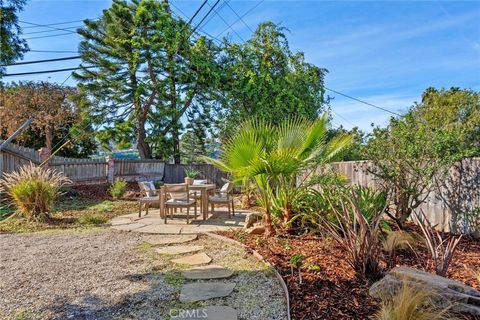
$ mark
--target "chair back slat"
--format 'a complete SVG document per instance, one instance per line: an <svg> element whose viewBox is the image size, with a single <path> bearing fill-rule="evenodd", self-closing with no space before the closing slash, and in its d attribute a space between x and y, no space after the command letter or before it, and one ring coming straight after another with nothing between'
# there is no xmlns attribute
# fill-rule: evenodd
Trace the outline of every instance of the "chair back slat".
<svg viewBox="0 0 480 320"><path fill-rule="evenodd" d="M144 181L146 182L138 182L140 189L140 190L144 192L146 197L153 197L157 195L157 193L154 185L153 182L149 181Z"/></svg>
<svg viewBox="0 0 480 320"><path fill-rule="evenodd" d="M188 200L189 198L189 188L188 184L165 184L164 186L165 194L171 199L184 199Z"/></svg>

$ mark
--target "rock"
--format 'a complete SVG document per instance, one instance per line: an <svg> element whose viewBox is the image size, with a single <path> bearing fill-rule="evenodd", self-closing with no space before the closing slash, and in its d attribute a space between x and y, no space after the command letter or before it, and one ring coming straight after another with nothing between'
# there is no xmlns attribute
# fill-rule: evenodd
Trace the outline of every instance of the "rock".
<svg viewBox="0 0 480 320"><path fill-rule="evenodd" d="M171 235L157 236L153 236L147 239L146 242L152 245L160 245L177 244L189 242L197 239L198 235L194 234L190 235Z"/></svg>
<svg viewBox="0 0 480 320"><path fill-rule="evenodd" d="M171 262L178 264L195 265L207 264L211 262L213 260L207 254L203 253L198 253L200 254L197 254L180 258L171 260Z"/></svg>
<svg viewBox="0 0 480 320"><path fill-rule="evenodd" d="M208 306L203 308L193 309L185 309L171 310L171 314L173 315L171 319L194 320L238 320L238 312L234 309L230 307L226 306Z"/></svg>
<svg viewBox="0 0 480 320"><path fill-rule="evenodd" d="M480 292L464 284L439 276L412 268L406 267L397 267L389 271L385 277L371 286L369 290L370 295L376 298L384 299L385 298L390 299L402 286L402 280L414 287L430 290L436 295L434 301L440 309L450 307L453 312L466 313L471 314L476 316L480 316Z"/></svg>
<svg viewBox="0 0 480 320"><path fill-rule="evenodd" d="M210 299L215 298L225 297L230 295L235 287L236 283L212 282L207 282L203 283L192 283L183 285L179 298L180 302L193 302L206 300Z"/></svg>
<svg viewBox="0 0 480 320"><path fill-rule="evenodd" d="M204 249L204 246L166 246L168 247L164 247L155 249L155 253L173 255L178 254L189 253L199 251Z"/></svg>
<svg viewBox="0 0 480 320"><path fill-rule="evenodd" d="M253 226L255 222L256 222L262 218L261 214L255 213L250 213L245 217L245 221L244 228L247 229Z"/></svg>
<svg viewBox="0 0 480 320"><path fill-rule="evenodd" d="M183 271L182 274L185 278L194 280L203 279L212 279L227 278L233 275L233 271L218 265L211 265L207 266L199 267Z"/></svg>
<svg viewBox="0 0 480 320"><path fill-rule="evenodd" d="M265 231L265 227L263 226L254 226L256 227L248 228L246 232L250 234L263 234Z"/></svg>
<svg viewBox="0 0 480 320"><path fill-rule="evenodd" d="M133 222L126 224L122 224L112 225L112 228L117 230L124 231L130 231L135 230L139 228L145 227L145 224L139 223L131 223Z"/></svg>

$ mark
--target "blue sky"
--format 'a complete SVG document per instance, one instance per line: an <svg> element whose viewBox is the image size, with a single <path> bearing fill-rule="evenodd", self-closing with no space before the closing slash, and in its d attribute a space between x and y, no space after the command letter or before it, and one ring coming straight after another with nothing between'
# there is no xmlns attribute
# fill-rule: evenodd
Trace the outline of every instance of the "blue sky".
<svg viewBox="0 0 480 320"><path fill-rule="evenodd" d="M327 87L369 102L395 112L405 111L414 101L418 101L423 90L429 86L440 87L455 86L480 90L480 1L423 1L262 1L238 1L230 0L227 4L222 0L217 7L219 12L200 27L209 34L227 36L232 40L239 42L250 37L251 31L260 22L270 20L288 28L288 36L292 50L305 52L308 61L329 70L325 80ZM98 17L102 10L110 6L110 1L73 1L29 0L20 17L21 21L40 24L47 24ZM333 124L350 128L355 125L365 130L370 130L370 124L385 125L390 117L388 113L329 92L332 98ZM27 40L32 50L49 50L76 51L80 37L74 34ZM76 67L79 60L9 67L7 73ZM47 80L61 83L67 79L69 72L5 78L4 81L19 80ZM191 17L202 1L189 1L169 0L178 8L172 8L180 15ZM63 31L28 34L27 33L50 30L22 23L25 38L59 34ZM46 53L28 52L23 60L45 59L75 55L73 53ZM80 22L53 26L60 28L79 26ZM239 21L234 11L240 16L252 9L243 19L245 23ZM226 26L237 21L231 31ZM75 85L71 77L65 84ZM206 5L199 18L209 10ZM211 6L216 0L208 0Z"/></svg>

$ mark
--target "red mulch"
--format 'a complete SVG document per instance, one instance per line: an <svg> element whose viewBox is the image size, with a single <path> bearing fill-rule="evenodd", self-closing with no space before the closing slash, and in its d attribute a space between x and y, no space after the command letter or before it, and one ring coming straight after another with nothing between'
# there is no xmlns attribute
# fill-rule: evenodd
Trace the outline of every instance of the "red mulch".
<svg viewBox="0 0 480 320"><path fill-rule="evenodd" d="M245 244L258 252L274 265L287 284L290 294L292 319L298 320L331 319L366 319L372 316L379 307L379 301L372 298L368 295L369 284L355 278L353 271L344 258L345 254L342 249L330 240L317 236L291 236L266 238L262 235L251 235L235 232L219 232L223 235L232 238ZM480 241L469 237L464 237L460 243L449 271L448 277L479 289L480 285L474 273L480 269ZM417 256L406 252L398 254L397 265L406 265L422 269L428 256L426 251L421 250ZM291 275L290 258L298 254L303 255L302 284L299 283L298 273ZM428 271L432 271L431 266L426 266Z"/></svg>

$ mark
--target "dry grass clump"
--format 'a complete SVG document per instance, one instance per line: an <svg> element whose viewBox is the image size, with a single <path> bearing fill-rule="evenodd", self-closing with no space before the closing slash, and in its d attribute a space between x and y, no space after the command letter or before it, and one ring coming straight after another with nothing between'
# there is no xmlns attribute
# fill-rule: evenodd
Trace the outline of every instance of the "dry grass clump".
<svg viewBox="0 0 480 320"><path fill-rule="evenodd" d="M383 301L381 308L375 315L375 320L444 320L457 319L450 311L449 307L441 309L435 305L433 301L434 293L427 290L411 286L407 282L403 282L402 286L396 295L392 297L392 299Z"/></svg>
<svg viewBox="0 0 480 320"><path fill-rule="evenodd" d="M18 213L30 220L42 221L48 218L54 201L59 194L60 187L70 181L62 174L55 170L43 168L31 163L22 167L17 171L6 173L0 183L0 192L5 192L16 208Z"/></svg>

